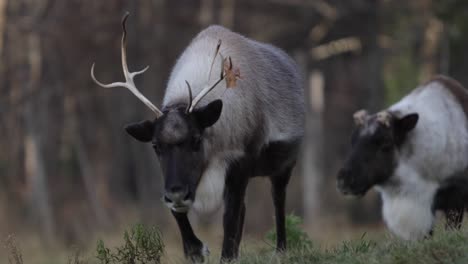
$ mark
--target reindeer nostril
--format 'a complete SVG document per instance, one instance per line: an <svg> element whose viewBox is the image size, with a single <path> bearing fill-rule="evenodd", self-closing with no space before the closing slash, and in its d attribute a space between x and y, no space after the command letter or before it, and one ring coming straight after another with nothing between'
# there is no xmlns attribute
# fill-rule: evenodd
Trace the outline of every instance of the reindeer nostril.
<svg viewBox="0 0 468 264"><path fill-rule="evenodd" d="M169 203L175 203L177 204L189 199L190 195L188 188L184 188L179 186L174 186L167 188L167 191L166 191L164 200Z"/></svg>

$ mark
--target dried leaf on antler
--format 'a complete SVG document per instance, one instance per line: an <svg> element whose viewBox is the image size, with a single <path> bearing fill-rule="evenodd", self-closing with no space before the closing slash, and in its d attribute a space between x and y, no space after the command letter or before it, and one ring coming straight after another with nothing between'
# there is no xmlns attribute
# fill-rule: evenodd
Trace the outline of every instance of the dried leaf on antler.
<svg viewBox="0 0 468 264"><path fill-rule="evenodd" d="M232 62L231 57L227 57L229 58L224 59L223 64L225 80L226 80L226 87L228 88L232 88L236 87L237 81L237 79L241 79L240 71L239 68L233 66Z"/></svg>

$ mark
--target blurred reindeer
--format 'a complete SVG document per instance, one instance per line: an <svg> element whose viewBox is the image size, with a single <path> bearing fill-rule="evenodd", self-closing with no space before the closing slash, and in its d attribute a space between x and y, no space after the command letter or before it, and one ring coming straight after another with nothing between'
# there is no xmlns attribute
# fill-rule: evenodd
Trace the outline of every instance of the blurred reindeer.
<svg viewBox="0 0 468 264"><path fill-rule="evenodd" d="M383 217L390 230L401 238L412 240L423 238L432 233L436 210L443 210L448 220L447 227L460 228L464 211L468 203L468 118L468 92L455 80L443 76L439 76L417 88L398 102L387 109L371 115L364 110L359 111L354 114L355 127L351 137L351 150L343 167L339 172L337 180L338 187L344 194L363 195L374 186L380 193L383 201Z"/></svg>

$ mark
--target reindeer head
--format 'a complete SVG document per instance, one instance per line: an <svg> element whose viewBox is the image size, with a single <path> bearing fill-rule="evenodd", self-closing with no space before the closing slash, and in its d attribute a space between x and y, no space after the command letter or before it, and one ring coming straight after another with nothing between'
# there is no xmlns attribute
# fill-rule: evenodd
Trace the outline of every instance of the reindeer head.
<svg viewBox="0 0 468 264"><path fill-rule="evenodd" d="M364 109L354 114L355 127L351 136L351 149L344 164L343 168L339 171L337 179L338 189L345 194L363 195L372 187L377 184L381 184L391 177L398 162L398 149L404 142L407 134L416 126L419 116L415 113L398 118L392 113L388 111L383 111L373 115L368 115Z"/></svg>
<svg viewBox="0 0 468 264"><path fill-rule="evenodd" d="M168 207L177 212L184 212L188 210L195 198L195 192L206 163L203 146L204 134L205 129L215 124L220 117L223 105L221 100L215 100L203 107L195 108L202 98L218 85L226 76L222 69L219 79L213 84L207 86L192 100L192 91L188 82L186 81L189 96L187 104L178 105L163 112L156 107L145 97L139 92L134 83L133 79L136 75L144 73L148 68L135 72L129 72L126 57L126 34L125 23L128 16L128 12L122 20L123 34L121 42L121 51L123 72L126 81L103 84L96 79L94 73L94 63L91 69L91 77L98 85L105 88L122 87L127 88L156 114L155 120L147 120L127 125L125 129L129 135L141 142L151 142L160 162L164 177L165 186L164 201ZM215 55L215 59L218 53L221 42L219 42Z"/></svg>

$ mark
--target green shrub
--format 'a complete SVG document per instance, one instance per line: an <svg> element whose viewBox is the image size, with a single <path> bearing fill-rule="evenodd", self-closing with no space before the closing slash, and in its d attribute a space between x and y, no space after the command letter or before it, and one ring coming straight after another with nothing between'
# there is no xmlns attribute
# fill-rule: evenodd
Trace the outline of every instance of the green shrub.
<svg viewBox="0 0 468 264"><path fill-rule="evenodd" d="M301 229L302 220L300 217L293 214L286 215L286 229L287 245L288 249L310 249L312 246L312 242L306 232ZM271 229L266 235L266 239L275 245L277 237L275 229Z"/></svg>
<svg viewBox="0 0 468 264"><path fill-rule="evenodd" d="M97 258L101 264L112 264L116 263L125 264L132 264L161 263L161 258L164 251L164 246L159 229L155 227L149 227L139 224L131 228L130 232L125 231L124 236L124 245L118 247L113 251L106 247L103 241L99 240L97 244Z"/></svg>

